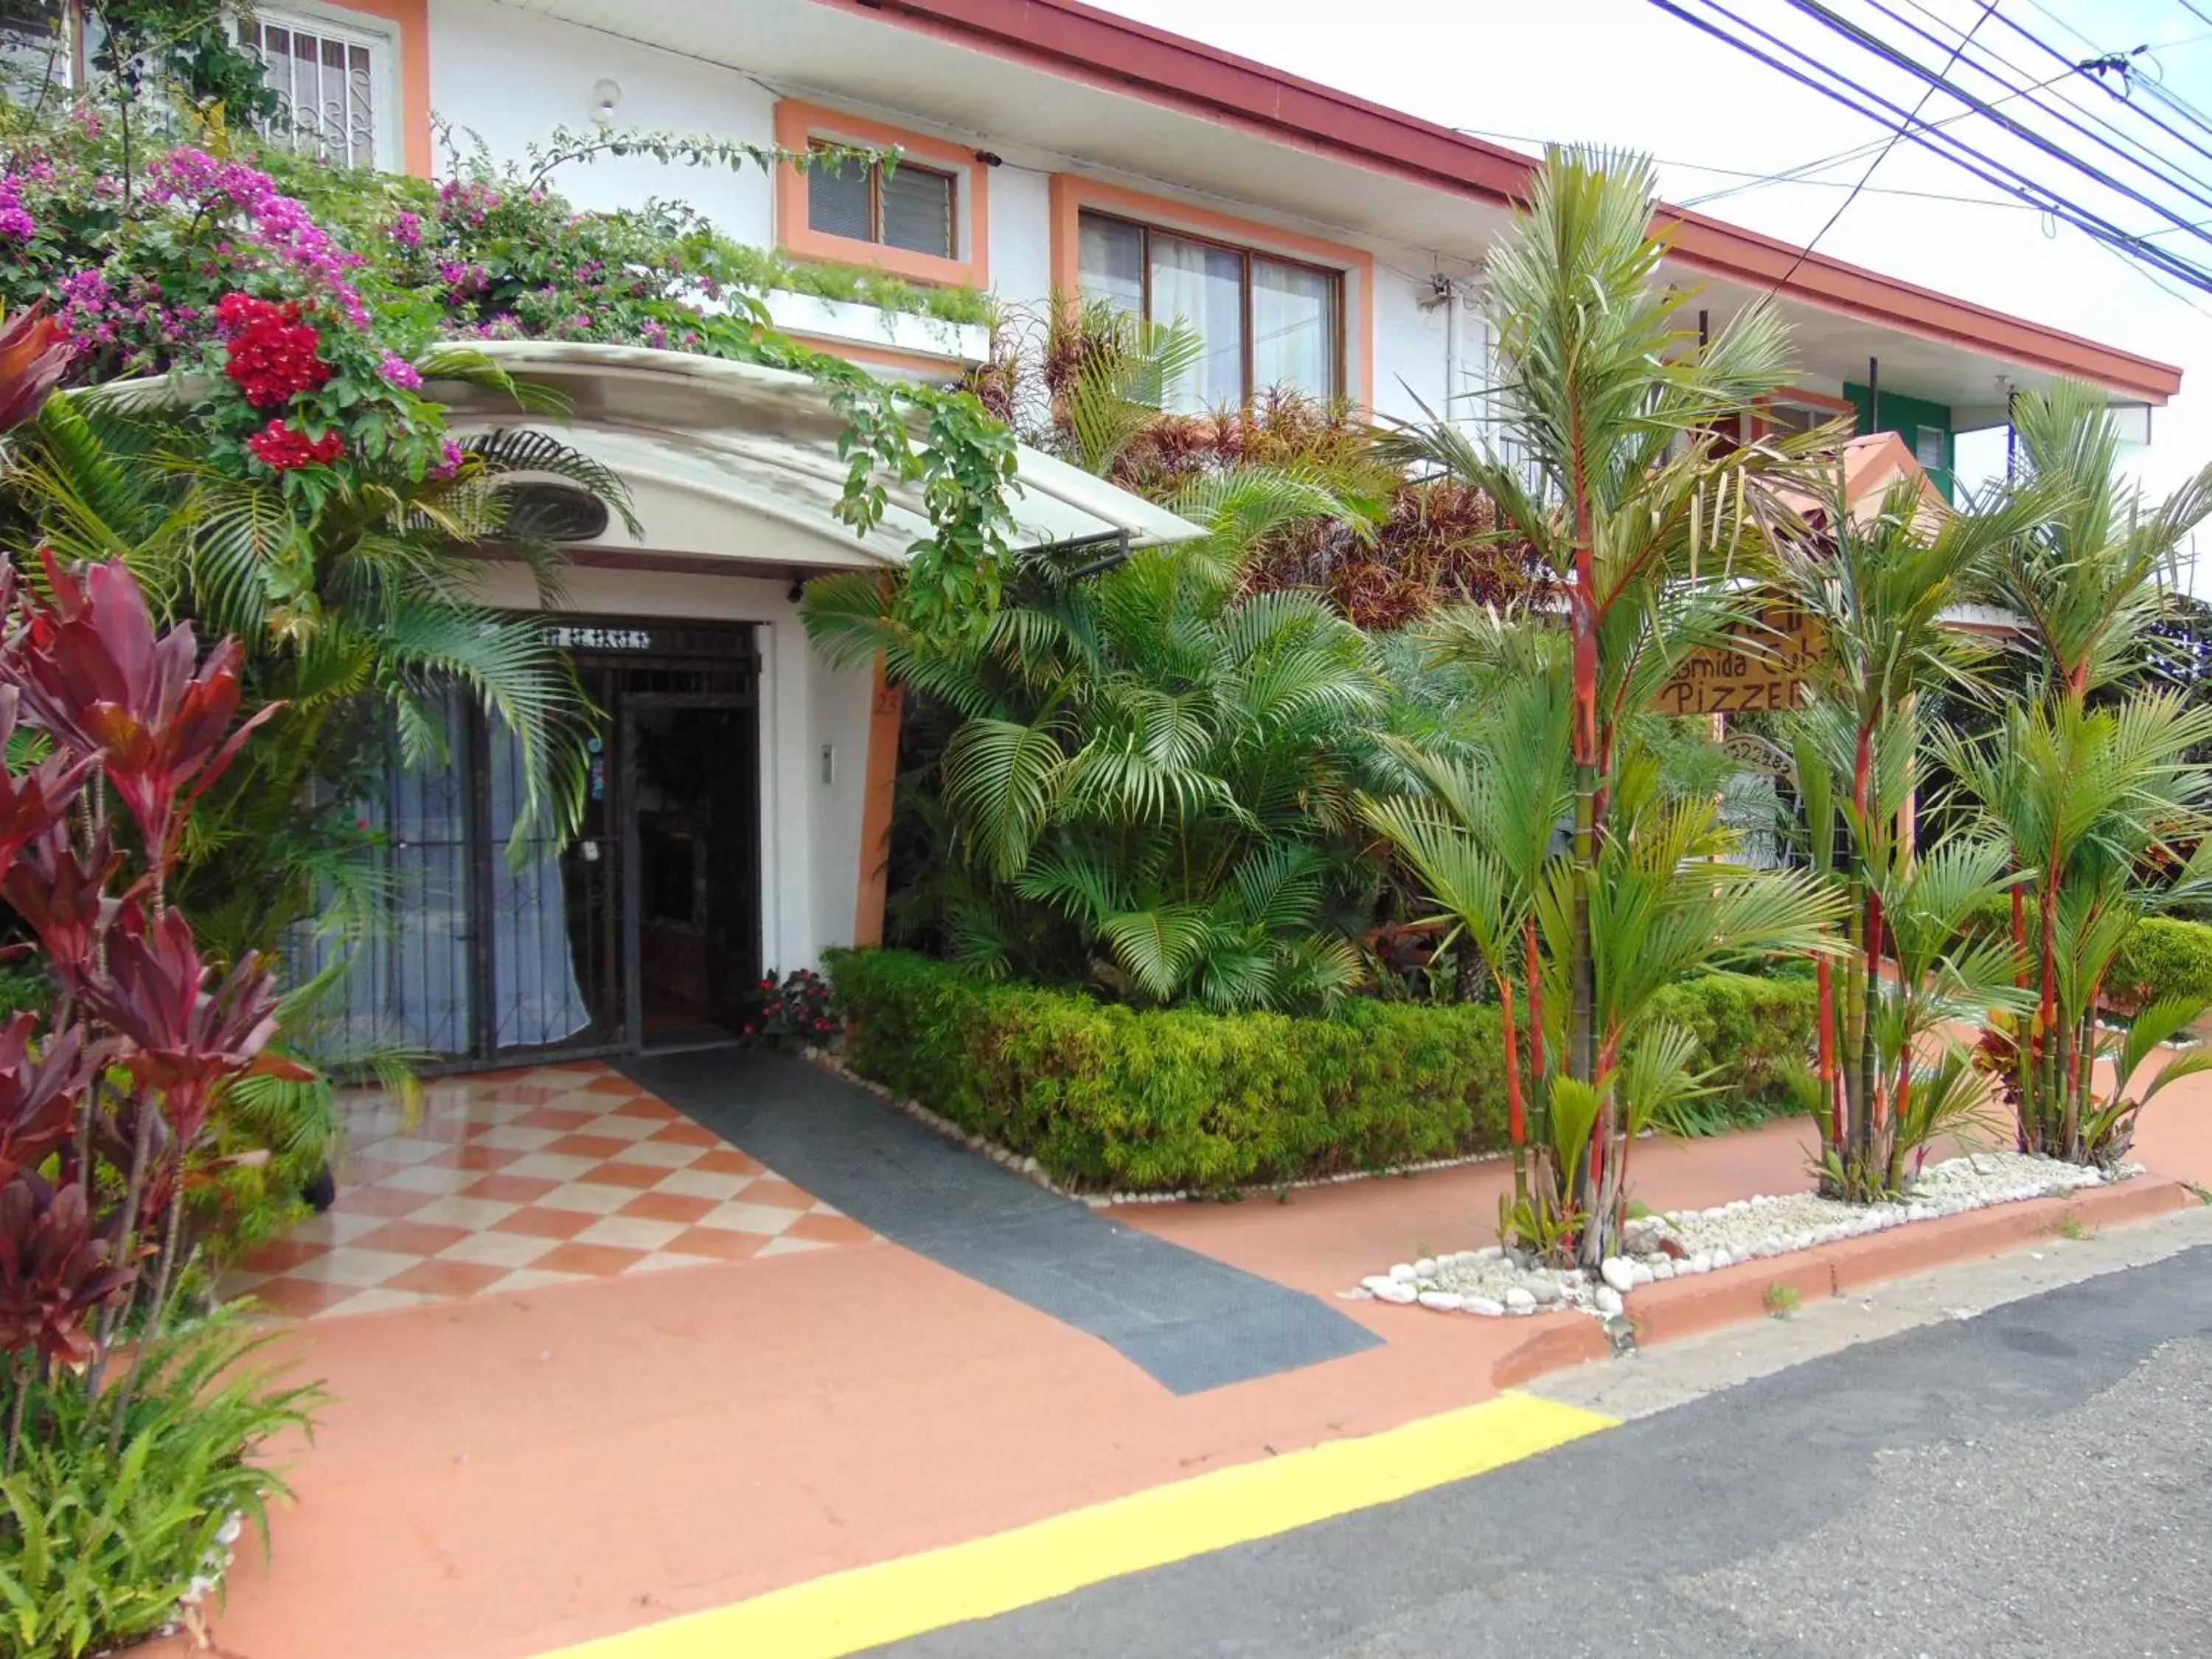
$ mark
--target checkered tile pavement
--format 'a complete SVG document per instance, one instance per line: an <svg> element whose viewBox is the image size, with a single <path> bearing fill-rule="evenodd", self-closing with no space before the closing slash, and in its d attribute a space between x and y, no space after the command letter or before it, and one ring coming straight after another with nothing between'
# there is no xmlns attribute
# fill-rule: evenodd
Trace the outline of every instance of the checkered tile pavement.
<svg viewBox="0 0 2212 1659"><path fill-rule="evenodd" d="M437 1081L427 1085L419 1113L374 1091L355 1097L346 1109L349 1149L336 1204L249 1256L225 1285L288 1317L311 1318L378 1310L691 1266L873 1242L875 1236L604 1066L576 1064Z"/></svg>

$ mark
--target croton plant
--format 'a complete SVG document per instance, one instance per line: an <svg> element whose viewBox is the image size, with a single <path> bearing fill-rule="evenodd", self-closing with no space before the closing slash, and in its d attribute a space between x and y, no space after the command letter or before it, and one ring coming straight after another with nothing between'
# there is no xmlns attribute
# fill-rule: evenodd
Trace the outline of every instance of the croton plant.
<svg viewBox="0 0 2212 1659"><path fill-rule="evenodd" d="M90 1395L117 1389L126 1403L136 1377L110 1376L109 1359L122 1333L161 1328L192 1243L184 1225L187 1187L214 1174L209 1125L226 1088L254 1070L299 1070L274 1050L278 992L270 963L251 956L219 971L202 957L187 918L167 898L167 884L195 801L232 762L266 711L240 721L238 647L228 640L203 653L189 624L158 629L137 581L121 562L70 568L49 557L32 574L0 567L0 740L8 758L0 787L0 892L31 933L53 985L51 1014L18 1013L0 1032L0 1337L16 1411L7 1427L6 1466L40 1425L21 1421L32 1380L73 1371Z"/></svg>

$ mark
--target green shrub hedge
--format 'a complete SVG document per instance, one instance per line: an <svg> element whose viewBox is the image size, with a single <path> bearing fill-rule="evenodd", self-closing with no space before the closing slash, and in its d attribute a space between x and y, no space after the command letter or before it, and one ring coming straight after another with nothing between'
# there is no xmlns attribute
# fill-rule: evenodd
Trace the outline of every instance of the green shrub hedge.
<svg viewBox="0 0 2212 1659"><path fill-rule="evenodd" d="M1495 1007L1354 1001L1333 1018L1129 1009L1068 992L988 981L909 952L830 952L828 968L851 1024L848 1060L857 1072L924 1104L961 1127L1030 1157L1062 1186L1091 1190L1224 1189L1498 1150L1507 1140L1501 1026ZM1771 1093L1776 1069L1794 1054L1801 1064L1811 1044L1811 988L1726 975L1675 987L1667 1012L1741 1056L1724 1080L1727 1092Z"/></svg>
<svg viewBox="0 0 2212 1659"><path fill-rule="evenodd" d="M2105 989L2106 1000L2115 1007L2134 1011L2167 996L2188 996L2203 1004L2212 1005L2212 925L2172 917L2151 916L2139 922L2116 955ZM2009 901L2001 900L1977 910L1975 924L2002 936L2009 930ZM2037 909L2032 901L2026 908L2032 947L2036 938Z"/></svg>

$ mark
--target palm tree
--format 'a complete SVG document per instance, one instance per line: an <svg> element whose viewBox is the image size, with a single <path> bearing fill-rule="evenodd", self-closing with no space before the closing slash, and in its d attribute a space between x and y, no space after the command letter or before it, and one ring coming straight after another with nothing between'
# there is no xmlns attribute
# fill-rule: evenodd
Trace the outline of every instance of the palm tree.
<svg viewBox="0 0 2212 1659"><path fill-rule="evenodd" d="M525 806L514 847L544 828L565 834L580 812L592 711L540 619L513 617L481 603L481 548L492 543L532 561L544 600L557 600L557 559L501 484L519 476L561 477L628 512L624 486L595 461L536 431L504 431L465 441L453 476L409 484L367 478L335 487L312 508L267 484L215 472L192 454L191 426L170 416L84 392L57 394L33 425L19 432L7 495L31 536L66 560L123 557L165 611L247 644L246 686L254 702L283 705L249 759L217 788L180 874L210 946L229 954L279 947L292 924L315 913L355 933L369 925L374 895L359 856L365 845L338 822L392 730L409 765L441 763L446 690L456 686L518 737ZM471 353L448 349L429 362L434 374L490 377L526 395Z"/></svg>
<svg viewBox="0 0 2212 1659"><path fill-rule="evenodd" d="M885 672L956 718L939 763L946 860L945 921L955 954L988 971L1086 980L1127 1000L1154 1004L1194 1000L1219 1009L1329 1002L1357 981L1358 956L1327 913L1341 890L1360 726L1380 702L1365 638L1314 596L1284 592L1237 596L1247 549L1281 524L1316 511L1351 514L1320 485L1263 470L1199 479L1178 502L1212 530L1200 542L1139 552L1108 571L1071 569L1050 550L1024 556L1009 576L1005 603L981 639L942 639L907 627L879 580L855 573L811 583L804 614L810 635L835 663L860 665L883 653ZM1036 926L1040 907L1057 925Z"/></svg>
<svg viewBox="0 0 2212 1659"><path fill-rule="evenodd" d="M1538 174L1517 234L1491 256L1487 276L1501 381L1492 390L1513 454L1442 420L1396 429L1382 444L1391 459L1448 473L1489 495L1506 524L1556 570L1564 586L1573 812L1571 851L1554 864L1538 906L1562 987L1560 1062L1549 1084L1554 1116L1563 1101L1593 1115L1589 1157L1577 1163L1581 1259L1592 1265L1612 1246L1625 1206L1626 1106L1616 1089L1638 1005L1604 975L1630 937L1689 915L1692 893L1653 882L1629 836L1650 827L1662 845L1712 851L1722 839L1688 802L1661 809L1636 781L1629 733L1660 686L1692 649L1717 639L1746 608L1734 580L1762 557L1766 499L1753 485L1788 452L1721 445L1713 431L1788 382L1785 331L1771 307L1754 303L1704 344L1686 325L1691 295L1660 278L1665 242L1650 231L1655 178L1645 160L1554 149ZM1728 878L1711 889L1723 909L1760 939L1790 938L1818 948L1818 924L1832 907L1807 880ZM1672 895L1656 912L1619 907L1630 890ZM1693 956L1708 958L1739 944L1714 934Z"/></svg>
<svg viewBox="0 0 2212 1659"><path fill-rule="evenodd" d="M1979 856L1919 870L1906 821L1921 781L1921 698L1945 689L1984 690L1978 672L1994 650L1982 636L1950 625L1949 613L1978 592L1996 552L2034 526L2045 511L2041 491L2016 491L1984 511L1954 513L1929 498L1917 480L1893 486L1870 515L1852 510L1839 461L1813 486L1816 508L1804 531L1778 540L1773 586L1817 631L1823 647L1806 672L1809 702L1784 728L1797 800L1804 808L1810 866L1847 897L1851 959L1839 1007L1829 959L1817 959L1823 1187L1835 1194L1869 1200L1893 1194L1900 1178L1916 1050L1923 1039L1948 1030L1928 1011L1980 992L1984 1007L2005 1006L2013 994L2002 974L1975 950L1948 954L1981 902L2002 895L2002 868L1986 871L1984 887L1960 886L1965 872L1985 870ZM1899 963L1893 981L1880 971L1886 955ZM1921 965L1917 977L1903 971L1906 954Z"/></svg>
<svg viewBox="0 0 2212 1659"><path fill-rule="evenodd" d="M2013 914L2014 939L2036 996L2032 1022L2010 1034L2008 1072L2021 1148L2075 1161L2117 1158L2134 1115L2100 1106L2094 1091L2098 1006L2113 957L2143 914L2197 894L2212 871L2203 842L2212 781L2187 755L2212 738L2212 711L2191 708L2179 694L2145 693L2130 684L2144 668L2150 631L2163 606L2158 580L2180 540L2212 514L2212 465L2156 505L2148 505L2118 475L2118 434L2099 391L2070 383L2019 395L2014 417L2026 464L2014 489L2039 493L2046 506L2034 527L2002 546L1988 575L1988 596L2018 616L2032 680L2029 694L1984 741L1951 743L1946 755L2021 873ZM2183 872L2171 884L2145 880L2159 866ZM2179 848L2194 841L2197 851L2185 862ZM2031 900L2037 938L2027 938ZM2182 1010L2177 1026L2202 1010Z"/></svg>

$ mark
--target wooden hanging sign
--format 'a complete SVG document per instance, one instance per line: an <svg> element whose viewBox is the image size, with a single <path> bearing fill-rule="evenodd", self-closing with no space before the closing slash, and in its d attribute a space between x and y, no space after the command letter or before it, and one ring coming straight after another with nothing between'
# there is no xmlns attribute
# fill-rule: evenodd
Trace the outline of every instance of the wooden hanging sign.
<svg viewBox="0 0 2212 1659"><path fill-rule="evenodd" d="M1802 706L1805 700L1807 674L1826 651L1825 634L1817 620L1792 606L1780 602L1768 605L1758 624L1739 624L1733 642L1699 649L1688 657L1659 693L1654 705L1657 713L1681 716L1784 711Z"/></svg>

